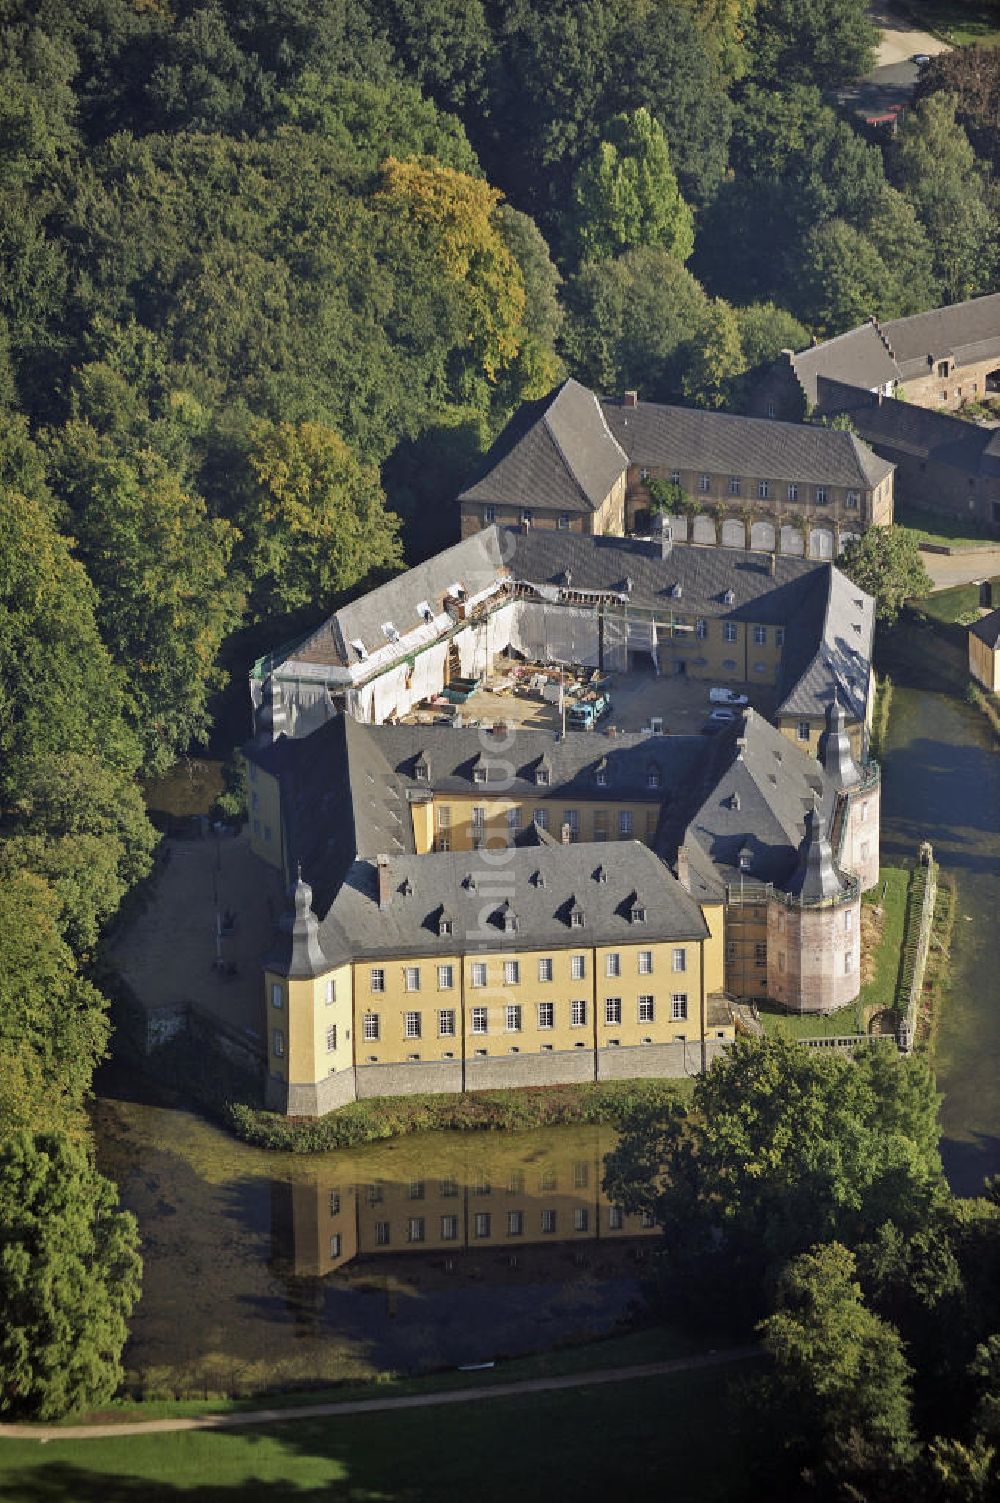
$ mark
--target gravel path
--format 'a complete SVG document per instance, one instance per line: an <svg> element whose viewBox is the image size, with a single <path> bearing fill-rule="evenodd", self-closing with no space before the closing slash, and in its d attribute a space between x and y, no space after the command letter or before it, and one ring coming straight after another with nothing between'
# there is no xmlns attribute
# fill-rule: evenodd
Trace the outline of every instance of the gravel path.
<svg viewBox="0 0 1000 1503"><path fill-rule="evenodd" d="M64 1426L13 1424L0 1424L0 1439L36 1440L41 1443L202 1430L212 1430L271 1425L301 1419L333 1418L427 1407L460 1404L662 1376L722 1366L763 1355L758 1347L739 1347L697 1356L653 1363L503 1383L484 1382L482 1386L430 1392L400 1397L210 1414L189 1417L109 1424Z"/></svg>

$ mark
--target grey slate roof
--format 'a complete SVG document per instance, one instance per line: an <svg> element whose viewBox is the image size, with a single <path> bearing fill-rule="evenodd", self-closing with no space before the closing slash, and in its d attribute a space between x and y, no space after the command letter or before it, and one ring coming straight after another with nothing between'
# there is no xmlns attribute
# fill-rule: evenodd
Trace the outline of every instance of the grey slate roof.
<svg viewBox="0 0 1000 1503"><path fill-rule="evenodd" d="M573 589L622 593L627 579L632 579L631 603L640 606L708 617L728 617L781 624L796 610L826 565L798 558L675 543L668 558L662 559L658 546L644 540L590 536L538 529L510 530L507 564L516 581L560 585L569 569ZM679 599L669 593L678 583L683 590ZM731 605L724 598L730 589L736 597Z"/></svg>
<svg viewBox="0 0 1000 1503"><path fill-rule="evenodd" d="M618 400L603 399L601 404L611 429L634 465L664 467L762 479L868 489L891 473L892 467L852 433L813 425L782 422L644 402L628 407Z"/></svg>
<svg viewBox="0 0 1000 1503"><path fill-rule="evenodd" d="M350 955L374 958L420 954L448 956L475 944L481 950L566 948L577 934L586 946L706 938L708 930L698 905L652 851L638 842L513 849L503 867L501 885L472 853L452 852L394 858L390 863L390 900L386 908L378 908L376 863L360 859L351 869L332 906L320 923L320 941L331 965ZM508 898L518 924L515 933L505 932L499 915ZM574 903L583 910L584 926L580 931L570 927L569 912ZM440 936L437 923L444 909L453 923L453 933ZM632 921L631 910L636 904L646 910L645 922Z"/></svg>
<svg viewBox="0 0 1000 1503"><path fill-rule="evenodd" d="M1000 429L988 427L891 398L885 398L881 402L860 404L850 408L852 422L870 441L901 455L949 467L983 478L1000 476Z"/></svg>
<svg viewBox="0 0 1000 1503"><path fill-rule="evenodd" d="M521 405L482 461L478 477L459 495L459 502L491 503L564 512L586 512L598 509L627 467L627 457L613 437L594 394L571 378L545 398Z"/></svg>
<svg viewBox="0 0 1000 1503"><path fill-rule="evenodd" d="M903 379L927 374L930 364L937 359L950 355L961 365L990 358L995 353L1000 359L1000 292L883 323L882 331L897 361Z"/></svg>
<svg viewBox="0 0 1000 1503"><path fill-rule="evenodd" d="M818 799L824 829L830 825L836 801L836 789L820 764L750 708L714 738L698 778L689 785L667 813L657 838L657 850L672 864L682 843L687 848L692 866L710 881L710 873L719 885L739 880L739 852L746 847L751 853L747 879L785 886L798 866L800 846L806 831L806 815Z"/></svg>
<svg viewBox="0 0 1000 1503"><path fill-rule="evenodd" d="M1000 648L1000 607L981 618L970 627L970 633L993 650Z"/></svg>
<svg viewBox="0 0 1000 1503"><path fill-rule="evenodd" d="M899 380L899 369L875 323L870 321L818 345L813 346L793 355L791 363L809 404L815 406L819 400L818 381L819 376L869 390L876 390Z"/></svg>
<svg viewBox="0 0 1000 1503"><path fill-rule="evenodd" d="M857 721L865 718L875 622L874 600L832 565L827 564L803 611L796 617L786 635L779 682L779 714L813 716L824 712L833 699L837 698Z"/></svg>

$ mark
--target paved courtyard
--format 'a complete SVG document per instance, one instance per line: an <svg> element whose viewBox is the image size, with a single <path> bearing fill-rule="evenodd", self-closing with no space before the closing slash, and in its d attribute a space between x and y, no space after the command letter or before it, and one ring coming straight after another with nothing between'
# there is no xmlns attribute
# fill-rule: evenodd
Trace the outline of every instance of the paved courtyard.
<svg viewBox="0 0 1000 1503"><path fill-rule="evenodd" d="M701 733L713 706L708 699L712 682L675 675L658 676L649 671L609 675L612 711L597 724L597 733L606 732L609 726L628 733L650 728L652 717L658 717L666 734L689 735ZM560 730L561 719L558 707L542 698L541 694L526 688L508 689L500 693L482 688L460 707L461 725L491 725L501 721L519 728ZM736 685L740 692L747 693L754 708L770 719L776 707L776 690L758 685ZM405 718L412 723L432 719L432 712L419 711ZM578 731L573 734L593 734L593 731ZM567 709L574 699L566 697Z"/></svg>

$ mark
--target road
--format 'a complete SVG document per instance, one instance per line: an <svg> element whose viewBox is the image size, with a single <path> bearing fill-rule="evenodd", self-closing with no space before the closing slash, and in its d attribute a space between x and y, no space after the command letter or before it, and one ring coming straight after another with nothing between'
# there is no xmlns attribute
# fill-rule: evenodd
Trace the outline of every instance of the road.
<svg viewBox="0 0 1000 1503"><path fill-rule="evenodd" d="M18 1424L0 1424L0 1439L34 1440L45 1443L202 1430L271 1425L299 1419L333 1418L408 1409L459 1404L663 1376L727 1365L763 1355L759 1347L743 1347L686 1358L521 1381L496 1383L485 1380L481 1386L450 1390L441 1390L393 1398L327 1403L112 1424L58 1426Z"/></svg>
<svg viewBox="0 0 1000 1503"><path fill-rule="evenodd" d="M948 44L916 27L908 20L895 12L885 3L873 3L868 8L873 21L882 30L877 60L879 67L908 61L916 54L924 53L931 56L950 50Z"/></svg>
<svg viewBox="0 0 1000 1503"><path fill-rule="evenodd" d="M921 552L921 556L933 582L934 590L944 589L1000 575L1000 545L966 554L944 555Z"/></svg>

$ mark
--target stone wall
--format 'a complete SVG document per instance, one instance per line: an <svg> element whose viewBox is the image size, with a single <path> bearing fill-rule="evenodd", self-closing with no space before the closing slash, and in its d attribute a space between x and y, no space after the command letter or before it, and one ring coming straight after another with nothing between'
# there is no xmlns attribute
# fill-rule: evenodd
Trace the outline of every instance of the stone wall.
<svg viewBox="0 0 1000 1503"><path fill-rule="evenodd" d="M586 1082L595 1079L595 1057L593 1048L489 1057L474 1057L466 1061L465 1088L471 1090Z"/></svg>
<svg viewBox="0 0 1000 1503"><path fill-rule="evenodd" d="M355 1068L351 1067L328 1076L315 1084L287 1082L270 1074L266 1079L265 1102L268 1109L292 1116L314 1117L326 1114L356 1099Z"/></svg>
<svg viewBox="0 0 1000 1503"><path fill-rule="evenodd" d="M374 1065L360 1065L356 1067L357 1099L362 1100L380 1096L396 1096L425 1093L460 1093L463 1089L463 1074L461 1058L450 1060L424 1061L411 1061Z"/></svg>
<svg viewBox="0 0 1000 1503"><path fill-rule="evenodd" d="M664 1044L601 1049L597 1051L597 1079L602 1080L645 1078L678 1078L700 1074L702 1069L703 1051L701 1041L677 1041ZM727 1047L726 1042L712 1039L706 1041L704 1047L706 1068L710 1065L719 1052Z"/></svg>

